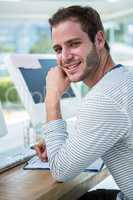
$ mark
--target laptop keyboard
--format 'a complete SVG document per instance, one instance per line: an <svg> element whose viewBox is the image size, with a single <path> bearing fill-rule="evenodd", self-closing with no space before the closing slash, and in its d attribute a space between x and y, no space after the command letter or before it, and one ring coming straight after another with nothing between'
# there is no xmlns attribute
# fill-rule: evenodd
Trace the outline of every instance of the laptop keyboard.
<svg viewBox="0 0 133 200"><path fill-rule="evenodd" d="M30 149L31 148L18 147L13 149L12 149L3 153L0 153L0 173L1 173L9 169L21 164L26 162L27 161L32 157L35 155L35 151Z"/></svg>

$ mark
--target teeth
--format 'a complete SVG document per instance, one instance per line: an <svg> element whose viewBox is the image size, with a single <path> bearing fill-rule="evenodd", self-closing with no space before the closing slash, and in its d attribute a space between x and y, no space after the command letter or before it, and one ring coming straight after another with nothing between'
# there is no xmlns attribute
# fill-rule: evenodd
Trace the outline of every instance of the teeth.
<svg viewBox="0 0 133 200"><path fill-rule="evenodd" d="M67 64L63 66L69 69L73 68L77 65L81 63L78 61L79 62L75 62L68 64Z"/></svg>

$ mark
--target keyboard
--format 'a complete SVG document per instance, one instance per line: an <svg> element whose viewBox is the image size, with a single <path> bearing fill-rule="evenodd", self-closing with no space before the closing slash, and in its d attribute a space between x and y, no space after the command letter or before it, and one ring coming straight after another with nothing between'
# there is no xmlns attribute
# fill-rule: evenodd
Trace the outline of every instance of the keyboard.
<svg viewBox="0 0 133 200"><path fill-rule="evenodd" d="M5 172L3 171L9 170L9 169L24 163L34 156L35 155L35 151L29 148L19 147L12 149L3 153L0 153L0 173Z"/></svg>

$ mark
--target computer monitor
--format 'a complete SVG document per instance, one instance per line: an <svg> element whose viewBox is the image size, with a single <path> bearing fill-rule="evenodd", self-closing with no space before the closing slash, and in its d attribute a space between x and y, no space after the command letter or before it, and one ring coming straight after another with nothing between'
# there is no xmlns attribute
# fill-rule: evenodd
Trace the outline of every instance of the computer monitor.
<svg viewBox="0 0 133 200"><path fill-rule="evenodd" d="M6 124L4 118L4 116L1 109L1 105L0 108L0 137L5 136L6 135L8 131L7 130Z"/></svg>
<svg viewBox="0 0 133 200"><path fill-rule="evenodd" d="M24 105L30 116L31 121L35 127L39 122L45 122L46 118L45 105L46 78L48 70L52 67L56 66L56 59L55 55L31 54L12 54L6 58L5 62L14 83L22 101ZM75 116L76 112L77 112L77 108L79 108L80 97L76 96L75 89L72 85L63 96L61 100L61 107L63 118L66 119Z"/></svg>

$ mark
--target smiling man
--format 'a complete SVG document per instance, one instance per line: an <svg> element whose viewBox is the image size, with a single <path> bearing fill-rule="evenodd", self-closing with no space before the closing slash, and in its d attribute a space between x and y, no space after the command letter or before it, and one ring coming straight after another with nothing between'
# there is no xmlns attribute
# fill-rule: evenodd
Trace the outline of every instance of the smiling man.
<svg viewBox="0 0 133 200"><path fill-rule="evenodd" d="M56 53L58 66L50 70L47 76L46 85L46 101L47 122L44 133L46 136L46 148L40 146L36 146L37 153L40 159L44 160L48 157L51 172L55 179L59 181L66 181L73 178L83 171L87 167L101 156L110 172L121 190L99 190L92 192L88 192L79 199L116 200L121 199L133 199L133 145L131 141L133 141L133 108L132 104L133 100L133 75L129 73L123 65L114 63L109 52L109 47L106 41L104 30L100 17L96 10L90 7L71 6L67 8L62 8L55 13L50 20L53 47ZM66 124L61 115L60 102L60 98L69 86L71 82L77 82L82 80L87 86L92 88L91 90L82 101L77 117L77 133L70 137L66 130Z"/></svg>

